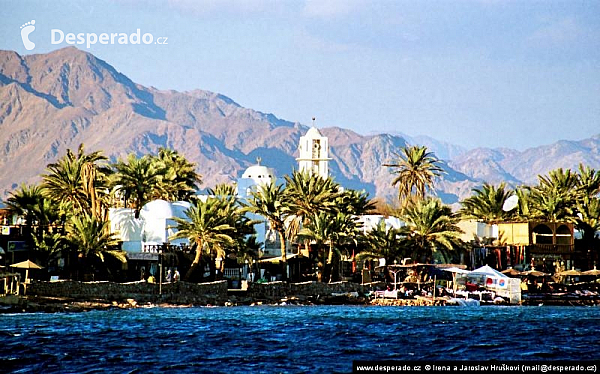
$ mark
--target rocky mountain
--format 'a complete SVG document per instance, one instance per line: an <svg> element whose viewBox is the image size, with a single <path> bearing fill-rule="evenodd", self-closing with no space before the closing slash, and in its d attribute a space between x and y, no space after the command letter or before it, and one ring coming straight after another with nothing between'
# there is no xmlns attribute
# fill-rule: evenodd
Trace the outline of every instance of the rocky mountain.
<svg viewBox="0 0 600 374"><path fill-rule="evenodd" d="M43 54L21 56L13 51L0 51L0 196L4 198L21 183L37 183L47 164L64 155L67 148L76 149L83 142L87 151L101 150L113 160L132 152L137 154L156 153L161 146L175 149L198 165L198 170L203 176L203 187L213 187L216 183L233 181L259 157L281 177L296 167L297 143L309 127L280 119L275 116L242 107L229 98L219 94L200 90L185 92L161 90L136 84L107 63L86 52L70 47ZM390 185L393 177L383 164L390 161L405 144L425 144L445 161L448 173L438 183L438 193L447 203L454 203L471 194L471 189L486 181L493 183L505 180L514 185L535 182L537 176L557 167L576 167L580 161L595 168L600 168L600 136L576 142L561 142L520 152L508 149L476 149L471 151L427 137L410 138L402 135L378 134L364 136L342 128L321 128L321 133L329 138L332 161L329 169L337 181L348 188L364 189L374 196L393 199L396 189Z"/></svg>
<svg viewBox="0 0 600 374"><path fill-rule="evenodd" d="M577 170L580 163L600 170L600 134L587 139L576 141L568 141L562 140L550 145L546 145L528 149L521 152L509 149L491 149L479 148L467 152L450 161L449 165L456 170L464 173L474 179L486 181L490 183L497 183L504 181L513 186L521 184L535 185L538 181L537 175L545 175L551 170L558 168Z"/></svg>

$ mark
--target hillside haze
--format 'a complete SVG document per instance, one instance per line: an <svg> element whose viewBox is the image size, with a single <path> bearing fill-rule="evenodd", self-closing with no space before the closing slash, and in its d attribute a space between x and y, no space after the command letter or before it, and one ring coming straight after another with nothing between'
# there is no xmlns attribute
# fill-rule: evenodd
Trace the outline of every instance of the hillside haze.
<svg viewBox="0 0 600 374"><path fill-rule="evenodd" d="M105 62L86 52L71 47L44 54L22 56L12 51L0 51L0 193L4 198L21 183L39 183L47 165L65 154L67 149L75 149L83 142L87 152L101 150L113 161L132 152L139 155L156 152L161 147L175 149L196 164L204 179L201 188L212 187L217 183L233 181L259 157L281 177L296 168L297 146L300 137L306 133L309 127L280 119L273 115L242 107L226 96L202 90L183 92L159 90L137 84ZM437 182L438 194L447 203L455 203L471 194L471 189L487 181L494 184L504 180L512 185L537 182L537 175L559 167L575 169L580 162L596 169L600 168L600 135L580 141L564 141L519 152L508 148L467 150L429 137L409 137L401 135L380 134L364 136L340 127L318 129L330 139L331 175L346 188L366 189L371 195L391 199L396 195L389 168L382 166L407 144L423 144L445 160L446 175Z"/></svg>

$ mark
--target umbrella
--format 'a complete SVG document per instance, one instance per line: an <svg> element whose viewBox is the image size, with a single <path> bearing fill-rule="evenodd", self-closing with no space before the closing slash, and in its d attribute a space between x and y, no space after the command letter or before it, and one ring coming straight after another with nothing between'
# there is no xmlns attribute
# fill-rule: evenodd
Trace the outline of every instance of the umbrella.
<svg viewBox="0 0 600 374"><path fill-rule="evenodd" d="M500 272L509 276L516 276L523 275L523 272L517 270L513 268L509 268L511 269L507 269Z"/></svg>
<svg viewBox="0 0 600 374"><path fill-rule="evenodd" d="M549 274L540 271L534 270L530 270L523 272L520 274L524 275L536 277L541 277L549 275Z"/></svg>
<svg viewBox="0 0 600 374"><path fill-rule="evenodd" d="M561 271L563 272L556 273L556 275L563 276L578 276L582 275L582 273L576 270L572 269L571 270Z"/></svg>
<svg viewBox="0 0 600 374"><path fill-rule="evenodd" d="M28 277L28 273L29 269L42 269L42 267L33 262L29 260L27 260L22 262L10 265L11 266L9 267L26 269L25 281L27 284Z"/></svg>
<svg viewBox="0 0 600 374"><path fill-rule="evenodd" d="M582 272L581 274L583 275L587 275L596 276L600 275L600 270L598 270L595 266L594 269Z"/></svg>

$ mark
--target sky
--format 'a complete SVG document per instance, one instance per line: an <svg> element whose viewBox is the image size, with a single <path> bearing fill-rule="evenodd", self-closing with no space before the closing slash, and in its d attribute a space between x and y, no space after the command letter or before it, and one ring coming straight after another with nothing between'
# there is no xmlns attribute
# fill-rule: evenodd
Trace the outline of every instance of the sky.
<svg viewBox="0 0 600 374"><path fill-rule="evenodd" d="M364 135L383 132L425 135L467 148L504 147L522 150L563 140L579 140L600 134L600 1L472 0L423 1L377 0L174 0L52 1L0 0L0 49L13 50L22 55L47 52L70 46L67 39L83 50L93 53L139 84L180 91L199 89L221 93L243 106L308 126L314 116L318 128L336 126L350 129ZM29 27L27 38L36 46L28 51L22 38L23 27ZM115 34L113 40L91 42L102 33Z"/></svg>

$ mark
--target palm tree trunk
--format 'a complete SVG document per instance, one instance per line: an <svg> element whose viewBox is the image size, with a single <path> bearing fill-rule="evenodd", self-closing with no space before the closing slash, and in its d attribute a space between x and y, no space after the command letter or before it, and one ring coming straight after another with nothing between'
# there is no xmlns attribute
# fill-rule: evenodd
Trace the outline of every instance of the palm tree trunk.
<svg viewBox="0 0 600 374"><path fill-rule="evenodd" d="M283 230L279 231L278 231L280 239L281 245L280 243L281 255L281 262L283 263L287 262L286 247L285 239Z"/></svg>
<svg viewBox="0 0 600 374"><path fill-rule="evenodd" d="M317 278L318 282L322 282L323 278L323 275L325 268L324 264L325 260L324 261L325 253L321 254L321 244L317 242L317 259L318 263L317 266L318 270L317 271Z"/></svg>
<svg viewBox="0 0 600 374"><path fill-rule="evenodd" d="M281 230L279 231L278 231L281 244L280 243L281 254L281 258L280 262L283 280L287 280L287 259L286 246L284 232L285 231Z"/></svg>
<svg viewBox="0 0 600 374"><path fill-rule="evenodd" d="M334 270L337 268L334 265L333 259L334 255L334 248L333 243L334 242L330 241L329 251L327 263L328 263L329 279L329 283L333 282L335 280L334 277L336 273Z"/></svg>
<svg viewBox="0 0 600 374"><path fill-rule="evenodd" d="M191 278L198 267L201 261L203 244L200 242L201 243L196 243L196 251L194 259L190 268L186 273L185 278L187 280L191 279Z"/></svg>

